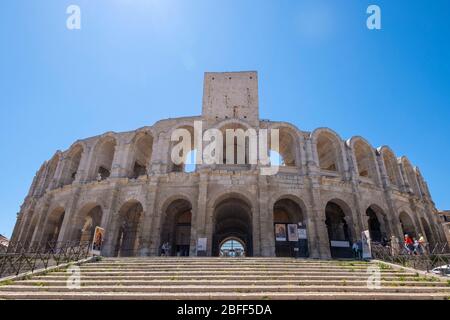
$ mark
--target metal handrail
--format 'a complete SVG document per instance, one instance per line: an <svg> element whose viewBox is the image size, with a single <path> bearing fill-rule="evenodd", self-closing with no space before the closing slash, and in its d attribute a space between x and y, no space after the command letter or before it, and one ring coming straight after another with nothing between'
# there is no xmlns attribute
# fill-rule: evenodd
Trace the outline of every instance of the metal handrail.
<svg viewBox="0 0 450 320"><path fill-rule="evenodd" d="M412 268L429 272L433 269L450 263L450 247L448 243L436 243L431 247L427 245L416 253L409 252L402 246L395 251L391 246L387 245L384 246L378 243L371 243L372 258L376 259Z"/></svg>
<svg viewBox="0 0 450 320"><path fill-rule="evenodd" d="M46 269L51 266L56 266L67 263L85 259L90 255L91 242L72 242L74 241L62 242L53 241L51 242L10 242L7 248L0 248L0 278L16 275L27 272L31 272L42 268Z"/></svg>

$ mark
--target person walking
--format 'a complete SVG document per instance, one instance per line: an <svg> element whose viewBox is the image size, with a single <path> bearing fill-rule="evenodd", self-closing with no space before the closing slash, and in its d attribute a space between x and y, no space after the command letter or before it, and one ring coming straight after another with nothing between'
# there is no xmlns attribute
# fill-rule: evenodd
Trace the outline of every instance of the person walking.
<svg viewBox="0 0 450 320"><path fill-rule="evenodd" d="M407 253L407 254L411 255L412 254L413 246L413 241L409 235L407 234L405 234L404 239L404 247Z"/></svg>
<svg viewBox="0 0 450 320"><path fill-rule="evenodd" d="M419 245L419 249L421 254L424 254L426 251L426 244L424 236L421 234L419 234L419 241L418 239Z"/></svg>

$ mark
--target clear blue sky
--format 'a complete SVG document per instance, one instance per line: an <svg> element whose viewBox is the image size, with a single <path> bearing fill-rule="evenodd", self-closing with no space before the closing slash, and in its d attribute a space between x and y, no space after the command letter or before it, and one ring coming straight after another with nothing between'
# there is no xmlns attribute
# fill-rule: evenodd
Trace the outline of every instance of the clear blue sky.
<svg viewBox="0 0 450 320"><path fill-rule="evenodd" d="M75 140L111 131L125 131L152 124L159 119L201 114L203 72L208 71L230 71L255 70L259 71L260 105L260 118L290 121L303 130L312 130L321 126L331 127L346 139L354 135L364 136L376 147L387 144L400 156L407 155L414 165L419 166L428 183L438 208L450 209L448 193L450 146L449 140L450 98L450 1L372 0L313 0L307 1L267 0L69 0L2 0L0 4L0 164L1 172L0 195L0 233L10 237L15 221L15 217L36 171L57 149L66 150ZM366 27L366 9L370 3L380 5L382 12L382 31L369 31ZM82 29L71 31L66 28L66 7L74 3L81 7Z"/></svg>

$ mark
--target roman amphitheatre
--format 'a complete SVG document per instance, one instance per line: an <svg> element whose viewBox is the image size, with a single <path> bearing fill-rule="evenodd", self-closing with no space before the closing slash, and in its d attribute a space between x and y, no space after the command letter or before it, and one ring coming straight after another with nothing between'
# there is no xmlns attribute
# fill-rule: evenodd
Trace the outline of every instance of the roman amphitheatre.
<svg viewBox="0 0 450 320"><path fill-rule="evenodd" d="M428 186L421 173L405 156L399 156L387 145L375 147L362 137L355 136L345 140L330 128L318 128L310 132L301 130L291 123L259 119L258 74L254 72L204 73L202 115L161 120L152 125L127 132L109 132L74 142L67 150L58 151L39 168L18 215L11 242L32 243L92 242L96 226L105 230L101 255L113 265L125 260L132 264L161 263L162 246L167 243L167 260L174 264L192 263L209 269L204 264L220 261L213 258L233 253L246 258L237 263L272 263L316 263L330 263L330 268L336 268L335 259L352 258L351 245L360 240L363 231L368 230L373 243L397 238L401 243L404 233L416 238L422 235L430 246L446 241ZM228 129L278 129L280 165L275 175L260 175L260 164L242 163L198 164L194 166L172 163L170 154L175 142L170 140L174 131L181 128L193 133L195 121L201 121L204 130L214 128L223 132ZM417 297L432 296L426 289ZM305 260L296 260L291 257L301 257Z"/></svg>

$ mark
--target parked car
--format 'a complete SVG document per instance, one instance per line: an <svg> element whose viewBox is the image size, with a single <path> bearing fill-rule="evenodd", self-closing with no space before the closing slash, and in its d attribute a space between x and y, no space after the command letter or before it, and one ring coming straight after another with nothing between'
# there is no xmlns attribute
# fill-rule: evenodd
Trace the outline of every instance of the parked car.
<svg viewBox="0 0 450 320"><path fill-rule="evenodd" d="M450 265L442 265L444 266L437 267L433 269L432 270L433 273L450 277Z"/></svg>

